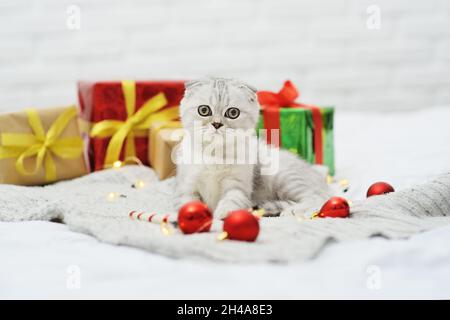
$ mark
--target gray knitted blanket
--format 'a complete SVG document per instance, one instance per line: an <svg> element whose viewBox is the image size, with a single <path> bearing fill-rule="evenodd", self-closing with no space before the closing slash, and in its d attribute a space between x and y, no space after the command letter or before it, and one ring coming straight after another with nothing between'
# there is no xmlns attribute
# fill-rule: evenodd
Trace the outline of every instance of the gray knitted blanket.
<svg viewBox="0 0 450 320"><path fill-rule="evenodd" d="M403 238L450 222L450 173L445 174L435 180L420 186L386 195L352 202L350 219L317 219L300 221L293 217L261 218L261 230L258 240L252 243L225 240L217 241L217 235L221 230L221 221L214 221L211 233L184 235L177 230L171 235L163 234L159 225L141 221L132 221L127 214L133 210L161 213L174 212L173 203L174 180L170 179L160 182L150 167L129 166L116 170L112 169L98 172L76 179L59 183L45 187L25 187L6 185L0 185L0 221L53 220L61 220L69 226L71 230L89 234L106 243L132 246L168 256L178 258L205 259L232 262L285 262L311 259L317 255L326 244L332 241L346 241L378 236L389 238ZM146 183L144 189L131 187L138 180L142 180Z"/></svg>

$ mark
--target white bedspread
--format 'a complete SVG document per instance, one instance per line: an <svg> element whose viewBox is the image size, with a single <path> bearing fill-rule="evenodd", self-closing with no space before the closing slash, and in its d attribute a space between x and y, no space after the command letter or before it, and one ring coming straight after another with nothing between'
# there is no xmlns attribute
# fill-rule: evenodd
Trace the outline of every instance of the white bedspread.
<svg viewBox="0 0 450 320"><path fill-rule="evenodd" d="M170 259L136 249L103 244L86 235L70 232L65 225L45 222L0 223L0 298L250 298L450 298L450 225L399 241L375 239L330 245L316 260L307 263L283 265L268 264L234 265ZM450 170L450 129L448 123L450 108L435 108L428 111L378 114L337 113L335 135L338 178L348 178L350 183L349 199L363 198L369 184L378 180L390 181L398 190L422 182Z"/></svg>

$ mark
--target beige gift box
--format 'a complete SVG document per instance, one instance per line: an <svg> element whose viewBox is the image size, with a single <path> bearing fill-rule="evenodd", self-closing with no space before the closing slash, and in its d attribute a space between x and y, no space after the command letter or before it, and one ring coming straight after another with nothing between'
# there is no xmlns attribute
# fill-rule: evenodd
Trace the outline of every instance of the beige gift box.
<svg viewBox="0 0 450 320"><path fill-rule="evenodd" d="M176 173L176 165L172 160L172 152L180 142L182 140L183 130L181 127L181 123L177 121L173 121L169 122L163 122L154 124L150 129L149 134L149 158L151 167L153 168L161 180L174 176Z"/></svg>
<svg viewBox="0 0 450 320"><path fill-rule="evenodd" d="M61 180L69 179L81 176L87 173L83 152L83 142L80 135L77 118L77 110L75 106L40 109L30 109L20 112L0 114L0 183L24 185L41 185Z"/></svg>

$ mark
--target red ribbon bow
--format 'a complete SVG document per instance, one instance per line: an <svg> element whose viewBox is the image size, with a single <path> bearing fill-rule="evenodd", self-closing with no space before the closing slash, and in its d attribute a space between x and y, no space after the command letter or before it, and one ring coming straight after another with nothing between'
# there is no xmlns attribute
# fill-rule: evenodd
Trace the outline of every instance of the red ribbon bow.
<svg viewBox="0 0 450 320"><path fill-rule="evenodd" d="M315 159L317 164L323 164L323 151L322 132L323 124L321 112L319 107L312 105L308 105L295 102L295 101L299 96L299 92L290 80L286 80L282 88L278 93L267 91L260 91L257 93L259 102L262 106L264 122L264 127L268 130L267 135L267 143L277 145L271 142L271 130L279 130L279 137L278 146L281 145L280 111L281 108L306 108L311 110L314 126L314 141Z"/></svg>

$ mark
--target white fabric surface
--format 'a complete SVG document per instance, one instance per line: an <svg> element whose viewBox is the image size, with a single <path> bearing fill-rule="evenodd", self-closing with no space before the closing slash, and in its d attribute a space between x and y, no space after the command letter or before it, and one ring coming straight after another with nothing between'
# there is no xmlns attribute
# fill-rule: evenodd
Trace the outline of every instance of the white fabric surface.
<svg viewBox="0 0 450 320"><path fill-rule="evenodd" d="M170 297L197 298L238 298L361 297L450 297L450 287L444 272L450 265L449 226L415 236L409 240L391 241L376 239L344 243L331 246L315 261L306 263L289 265L257 264L236 266L162 258L139 250L102 244L89 237L69 232L65 226L41 222L28 222L15 224L0 223L0 297L109 297L166 298ZM379 115L338 114L336 121L336 144L339 176L348 178L351 183L349 198L362 198L368 185L375 180L387 180L399 189L423 182L441 173L449 171L450 150L445 147L450 137L450 130L445 126L450 113L448 108L442 108L424 112ZM67 290L67 267L71 265L80 266L82 287L78 290ZM366 272L369 265L376 265L380 272L380 290L370 290L366 284L369 276Z"/></svg>

